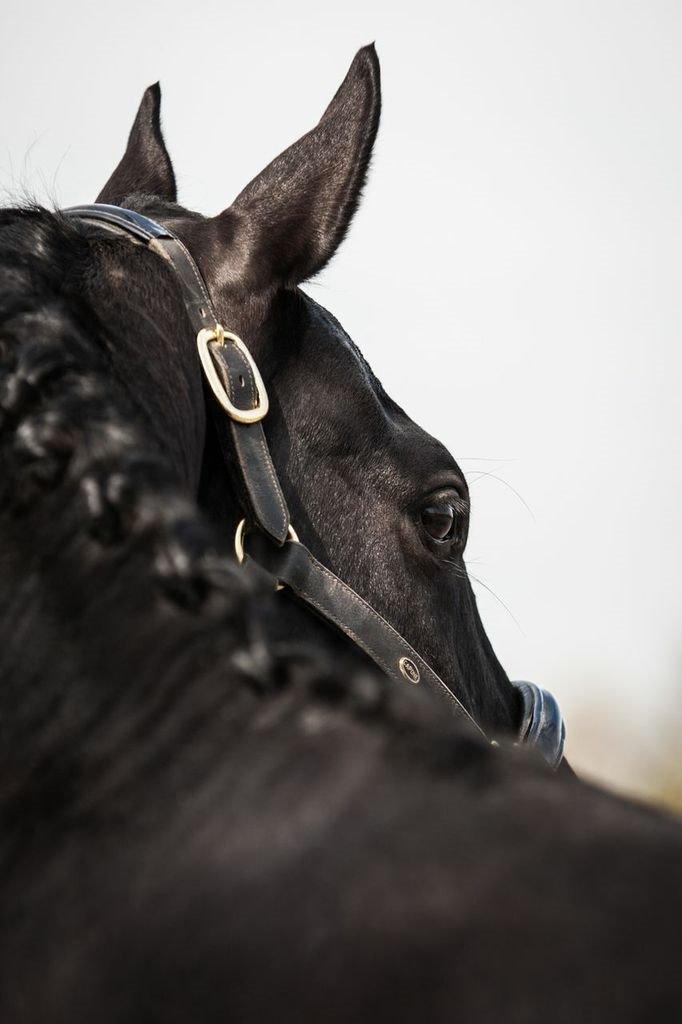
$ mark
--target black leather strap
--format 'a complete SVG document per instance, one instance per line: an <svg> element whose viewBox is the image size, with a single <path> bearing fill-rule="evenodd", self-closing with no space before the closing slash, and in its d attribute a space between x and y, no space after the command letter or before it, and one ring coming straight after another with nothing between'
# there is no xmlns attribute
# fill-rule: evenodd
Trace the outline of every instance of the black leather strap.
<svg viewBox="0 0 682 1024"><path fill-rule="evenodd" d="M212 404L214 422L224 459L240 494L247 517L280 545L286 540L290 522L290 514L273 463L261 423L243 424L226 415L215 400ZM253 408L256 401L256 386L248 362L236 346L211 344L210 349L218 375L231 401L239 408Z"/></svg>
<svg viewBox="0 0 682 1024"><path fill-rule="evenodd" d="M148 244L153 238L173 238L172 233L162 225L134 211L113 205L96 203L71 207L61 211L65 217L103 222L119 227L127 234L134 236Z"/></svg>
<svg viewBox="0 0 682 1024"><path fill-rule="evenodd" d="M97 223L115 231L131 236L149 247L170 264L181 285L181 294L191 325L196 335L201 329L214 329L217 319L206 286L193 259L182 242L167 229L149 218L133 211L105 204L94 204L70 208L62 212L68 217Z"/></svg>
<svg viewBox="0 0 682 1024"><path fill-rule="evenodd" d="M228 417L216 402L211 401L214 420L223 452L250 519L279 545L286 539L290 523L289 512L273 464L261 422L245 424ZM126 233L149 246L170 264L180 282L183 301L193 330L197 335L202 329L213 330L218 322L207 288L193 259L181 240L163 226L136 212L105 204L72 207L64 211L65 216L102 224L114 230ZM233 344L209 344L209 349L218 374L233 403L239 408L247 409L255 407L257 390L251 366Z"/></svg>
<svg viewBox="0 0 682 1024"><path fill-rule="evenodd" d="M341 630L379 666L385 674L399 683L423 684L454 713L466 721L481 735L486 736L457 697L436 673L412 647L379 613L351 588L313 556L304 544L293 541L277 549L269 547L263 562L278 581L285 584L302 600Z"/></svg>

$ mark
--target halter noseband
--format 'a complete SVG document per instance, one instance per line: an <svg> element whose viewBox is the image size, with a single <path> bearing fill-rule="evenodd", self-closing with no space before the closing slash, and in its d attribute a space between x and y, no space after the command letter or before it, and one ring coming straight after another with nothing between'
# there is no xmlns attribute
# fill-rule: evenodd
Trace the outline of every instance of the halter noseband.
<svg viewBox="0 0 682 1024"><path fill-rule="evenodd" d="M167 228L131 210L104 204L76 206L62 212L68 217L99 223L145 244L170 264L180 283L185 307L196 336L201 365L216 400L213 411L222 453L235 482L245 515L235 535L235 552L240 565L246 558L244 543L247 528L255 526L272 541L264 565L277 588L289 587L297 597L341 630L393 680L424 685L487 740L486 735L454 693L411 645L360 595L316 559L296 535L261 424L268 411L268 394L255 362L240 337L225 330L218 321L202 275L183 242ZM565 729L559 706L552 695L532 683L516 683L522 710L517 742L535 746L552 768L558 768L563 756Z"/></svg>

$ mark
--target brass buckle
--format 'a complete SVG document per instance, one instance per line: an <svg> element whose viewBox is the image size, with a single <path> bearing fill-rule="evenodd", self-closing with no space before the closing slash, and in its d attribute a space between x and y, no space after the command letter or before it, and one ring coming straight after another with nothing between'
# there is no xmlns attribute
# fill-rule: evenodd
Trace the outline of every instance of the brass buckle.
<svg viewBox="0 0 682 1024"><path fill-rule="evenodd" d="M247 347L237 335L226 331L218 322L214 329L204 328L197 334L197 346L203 370L215 396L230 417L240 423L249 424L261 421L267 414L269 407L268 395L260 373ZM256 385L257 403L253 409L240 409L234 405L220 379L211 356L209 344L215 340L219 345L234 344L248 363Z"/></svg>
<svg viewBox="0 0 682 1024"><path fill-rule="evenodd" d="M247 530L247 521L244 517L239 523L235 532L234 545L235 555L239 565L243 564L245 557L245 538ZM289 524L287 534L286 543L291 542L299 543L298 535L291 524ZM284 584L277 582L275 587L276 591L284 590Z"/></svg>

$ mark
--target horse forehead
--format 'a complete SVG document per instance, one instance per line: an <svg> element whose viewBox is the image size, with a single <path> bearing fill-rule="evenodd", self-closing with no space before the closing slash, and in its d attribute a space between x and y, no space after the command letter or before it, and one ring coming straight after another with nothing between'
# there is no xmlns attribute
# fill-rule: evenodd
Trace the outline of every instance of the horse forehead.
<svg viewBox="0 0 682 1024"><path fill-rule="evenodd" d="M312 345L318 349L324 347L329 357L347 371L345 378L349 383L358 383L374 393L380 387L369 365L360 351L338 320L331 313L305 293L301 293L303 296L307 322L306 326Z"/></svg>
<svg viewBox="0 0 682 1024"><path fill-rule="evenodd" d="M363 415L370 406L377 415L377 440L396 468L416 468L426 477L442 472L462 474L453 457L444 445L416 423L410 417L384 390L359 348L332 314L306 295L311 327L319 345L320 333L324 337L332 363L341 374L334 374L334 389L346 400L353 393L360 402L357 417L350 417L348 423L351 430L353 425L366 434L368 423Z"/></svg>

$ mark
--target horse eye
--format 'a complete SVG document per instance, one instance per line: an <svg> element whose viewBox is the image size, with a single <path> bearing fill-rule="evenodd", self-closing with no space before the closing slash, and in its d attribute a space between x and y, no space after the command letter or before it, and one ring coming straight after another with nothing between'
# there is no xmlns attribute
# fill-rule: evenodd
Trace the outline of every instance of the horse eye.
<svg viewBox="0 0 682 1024"><path fill-rule="evenodd" d="M442 542L448 539L453 529L455 518L455 512L451 505L444 503L443 504L433 505L424 508L421 514L421 521L428 534L436 541Z"/></svg>

